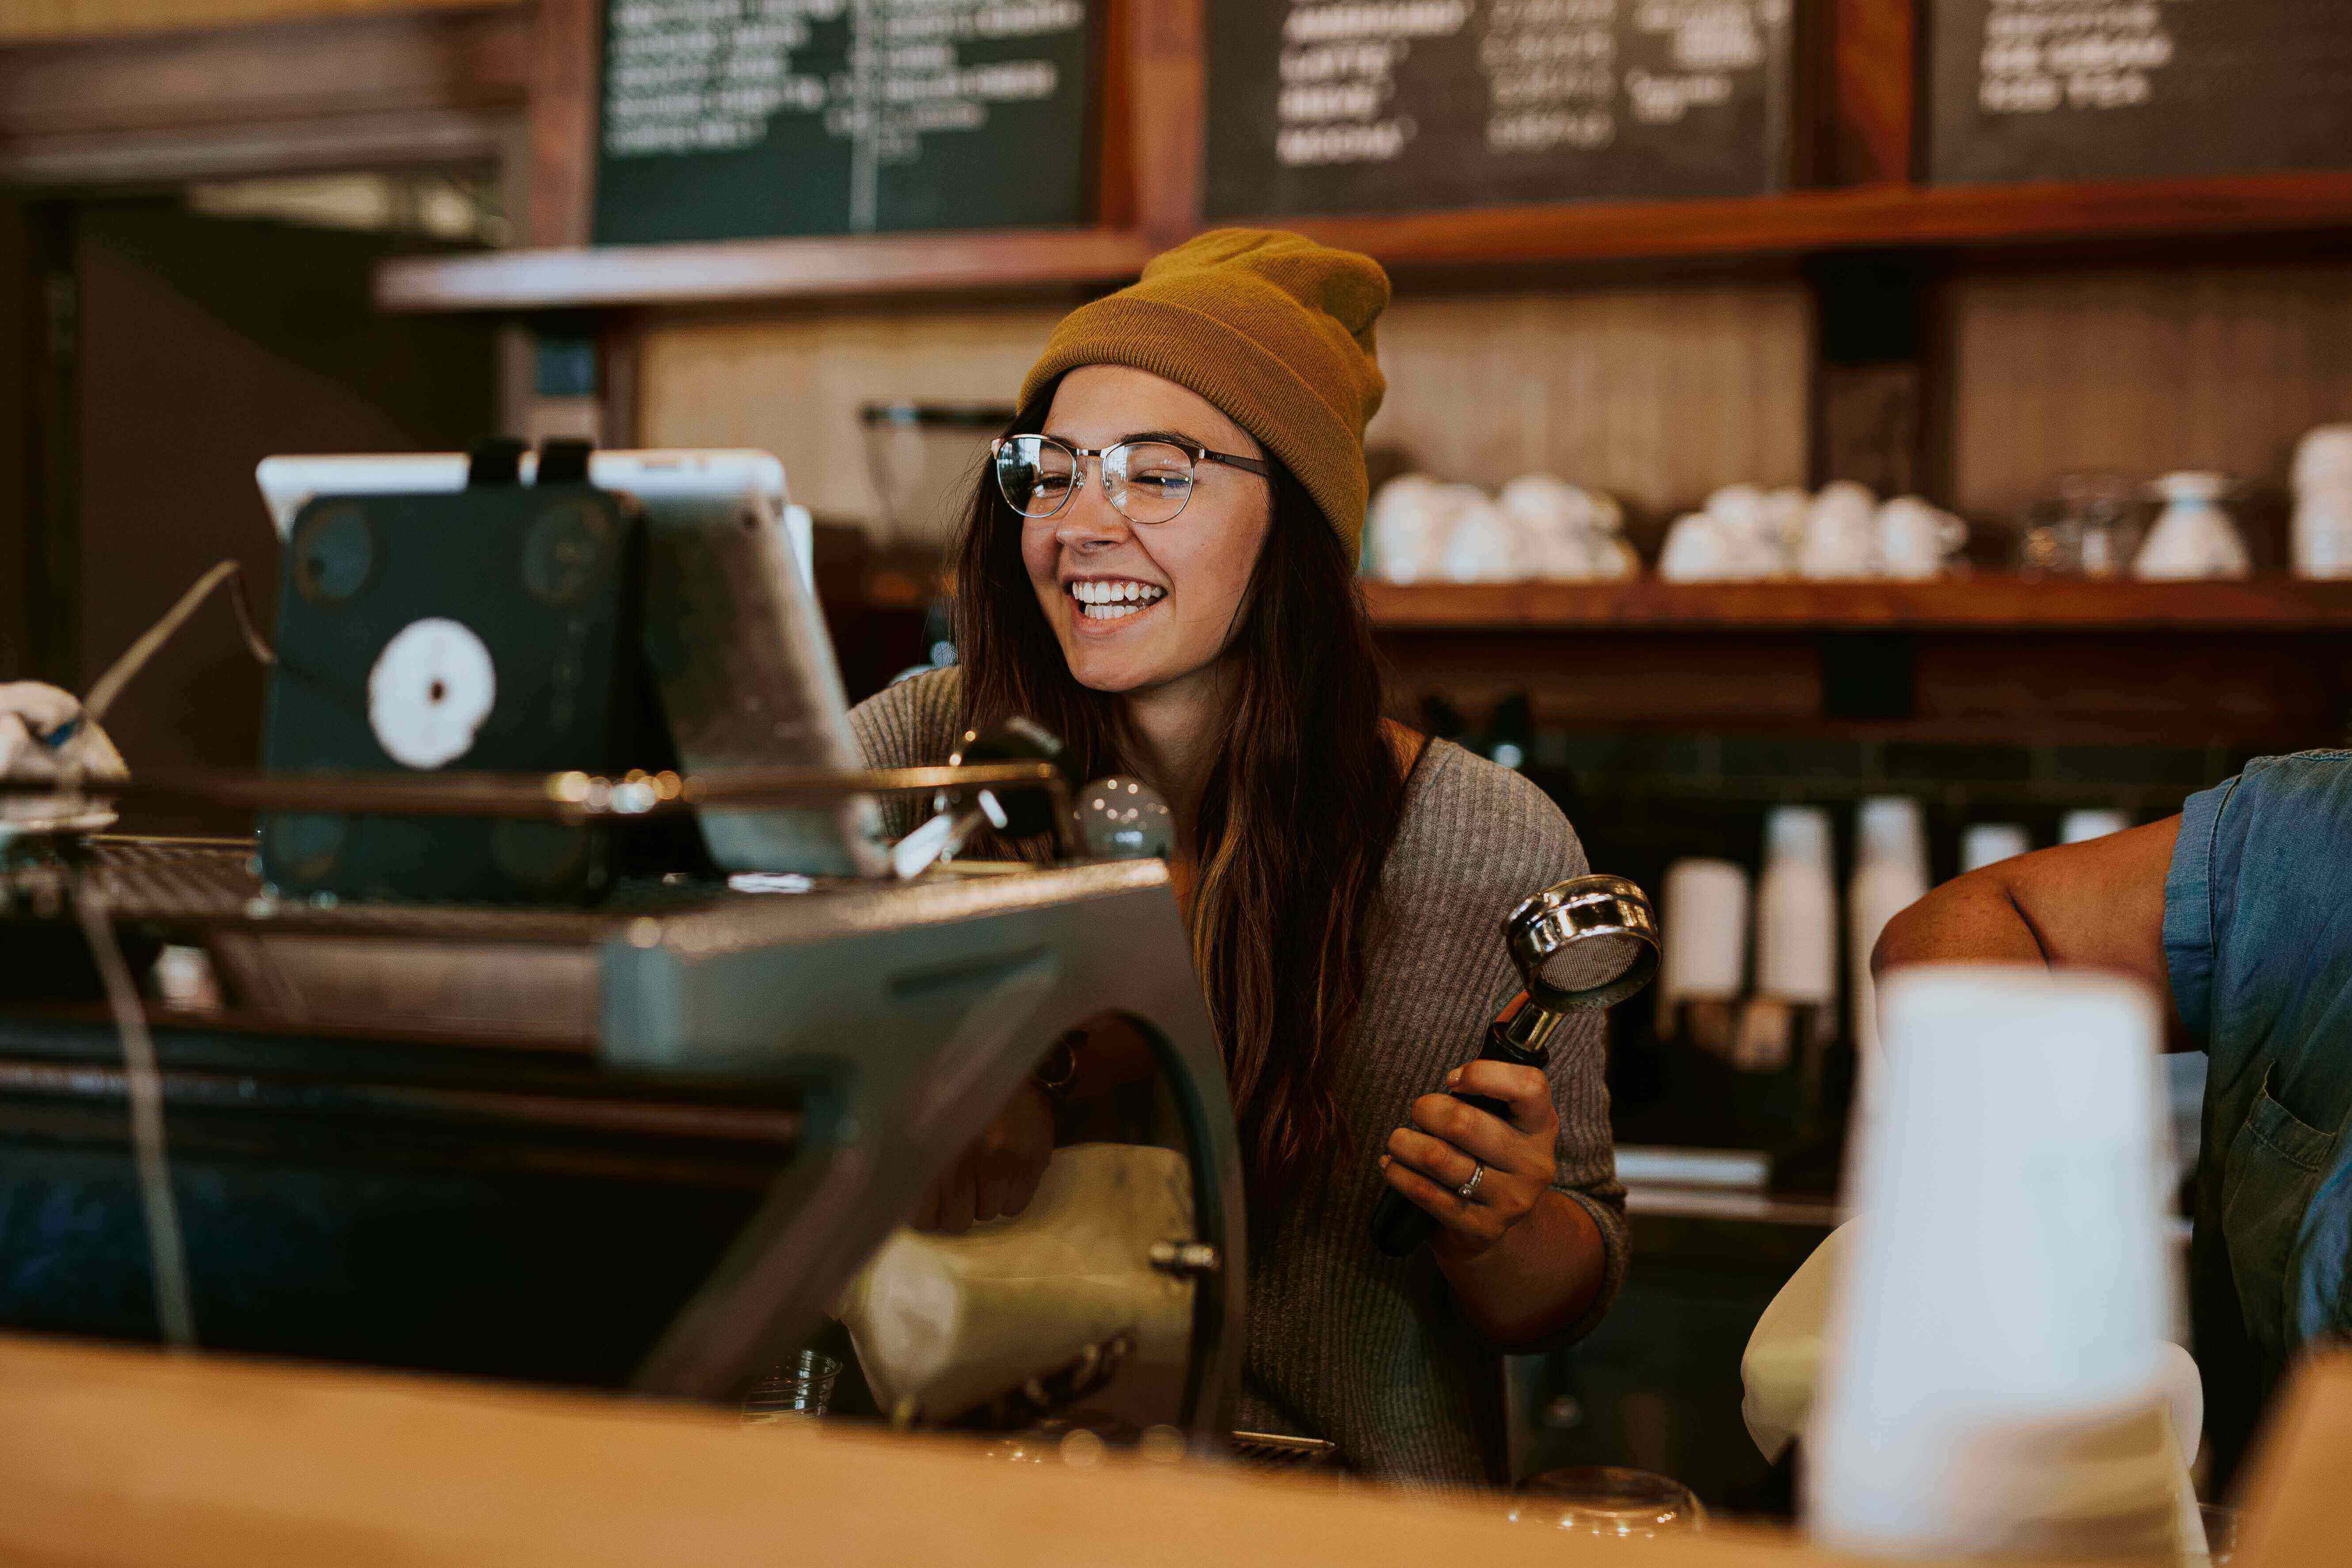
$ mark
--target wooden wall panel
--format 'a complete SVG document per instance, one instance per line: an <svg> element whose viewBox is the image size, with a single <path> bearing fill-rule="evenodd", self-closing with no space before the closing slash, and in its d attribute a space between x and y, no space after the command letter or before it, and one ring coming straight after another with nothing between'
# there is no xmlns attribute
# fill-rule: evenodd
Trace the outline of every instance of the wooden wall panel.
<svg viewBox="0 0 2352 1568"><path fill-rule="evenodd" d="M599 135L602 0L537 0L533 19L531 78L529 100L529 159L526 242L536 247L585 246L592 238L594 178Z"/></svg>
<svg viewBox="0 0 2352 1568"><path fill-rule="evenodd" d="M862 403L896 398L961 403L1009 403L1066 307L1057 303L925 309L881 306L814 311L751 321L653 324L639 348L638 429L648 446L747 446L775 451L785 462L793 498L821 514L850 520L871 517L877 502L867 476L857 411Z"/></svg>
<svg viewBox="0 0 2352 1568"><path fill-rule="evenodd" d="M1564 292L1400 298L1380 327L1381 359L1391 390L1368 441L1423 471L1492 487L1538 469L1612 491L1654 522L1735 480L1801 485L1806 478L1811 305L1800 284L1732 282Z"/></svg>
<svg viewBox="0 0 2352 1568"><path fill-rule="evenodd" d="M0 40L75 37L179 30L262 22L405 12L476 8L497 0L9 0L0 7Z"/></svg>
<svg viewBox="0 0 2352 1568"><path fill-rule="evenodd" d="M1391 392L1369 437L1379 466L1407 466L1492 487L1538 468L1611 489L1656 519L1736 479L1801 484L1805 475L1809 303L1797 285L1721 284L1582 292L1401 299L1381 324L1381 353ZM642 438L653 445L753 445L784 457L797 499L833 515L866 516L873 507L855 418L860 402L889 397L1007 402L1063 310L1061 305L850 308L749 321L653 324L644 337L640 401Z"/></svg>
<svg viewBox="0 0 2352 1568"><path fill-rule="evenodd" d="M363 16L162 37L129 37L0 47L0 178L31 184L87 184L419 163L456 163L499 159L520 132L533 58L530 11L520 5L437 14Z"/></svg>
<svg viewBox="0 0 2352 1568"><path fill-rule="evenodd" d="M0 681L24 678L32 673L29 565L33 541L35 392L38 371L34 255L30 217L20 201L0 197Z"/></svg>
<svg viewBox="0 0 2352 1568"><path fill-rule="evenodd" d="M2188 467L2221 468L2274 490L2284 489L2294 443L2314 424L2352 418L2352 263L2315 262L2268 267L2207 266L1959 277L1948 285L1941 309L1951 350L1953 500L1973 517L2011 518L2068 469L2113 468L2140 479Z"/></svg>

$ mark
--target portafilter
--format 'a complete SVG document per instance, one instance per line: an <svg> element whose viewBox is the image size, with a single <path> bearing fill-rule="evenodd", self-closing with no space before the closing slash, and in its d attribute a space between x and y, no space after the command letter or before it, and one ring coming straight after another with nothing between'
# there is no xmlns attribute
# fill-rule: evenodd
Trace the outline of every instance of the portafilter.
<svg viewBox="0 0 2352 1568"><path fill-rule="evenodd" d="M1590 874L1559 882L1518 904L1503 920L1504 944L1527 988L1510 999L1490 1026L1480 1059L1497 1059L1543 1069L1549 1066L1548 1041L1571 1013L1605 1009L1640 991L1656 973L1661 948L1650 900L1633 881L1612 875ZM1391 1257L1405 1257L1434 1233L1437 1220L1391 1188L1381 1193L1370 1226L1374 1246ZM1498 1100L1456 1091L1455 1098L1496 1116L1507 1117L1508 1108Z"/></svg>

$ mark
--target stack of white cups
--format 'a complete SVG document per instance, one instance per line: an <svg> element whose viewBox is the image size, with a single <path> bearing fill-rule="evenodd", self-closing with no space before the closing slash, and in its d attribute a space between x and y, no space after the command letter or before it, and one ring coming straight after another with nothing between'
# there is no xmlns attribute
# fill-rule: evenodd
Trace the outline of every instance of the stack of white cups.
<svg viewBox="0 0 2352 1568"><path fill-rule="evenodd" d="M1681 1001L1736 1001L1744 988L1749 911L1749 883L1746 869L1728 860L1694 858L1678 860L1668 868L1663 889L1663 950L1657 984L1661 1016Z"/></svg>
<svg viewBox="0 0 2352 1568"><path fill-rule="evenodd" d="M1964 831L1960 850L1960 870L1963 874L2030 852L2031 839L2022 825L2008 823L1980 823L1971 825Z"/></svg>
<svg viewBox="0 0 2352 1568"><path fill-rule="evenodd" d="M2295 505L2292 527L2292 550L2296 574L2311 578L2352 578L2352 424L2319 426L2307 433L2299 445L2294 468Z"/></svg>
<svg viewBox="0 0 2352 1568"><path fill-rule="evenodd" d="M2074 844L2120 832L2130 826L2128 817L2121 811L2101 808L2082 808L2067 812L2062 818L2059 835L2060 844Z"/></svg>
<svg viewBox="0 0 2352 1568"><path fill-rule="evenodd" d="M1870 1075L1878 1052L1876 1005L1870 967L1871 954L1884 928L1894 916L1927 894L1930 883L1922 816L1917 801L1905 796L1874 796L1863 801L1857 816L1856 854L1848 890L1850 1027L1862 1075Z"/></svg>
<svg viewBox="0 0 2352 1568"><path fill-rule="evenodd" d="M2169 1554L2196 1530L2179 1451L2195 1434L2175 1435L2165 1388L2178 1353L2165 1347L2172 1310L2164 1247L2156 1006L2143 988L2120 979L2002 966L1946 966L1900 971L1883 986L1884 1053L1873 1114L1859 1125L1846 1190L1859 1211L1843 1283L1830 1307L1822 1378L1806 1440L1808 1530L1825 1545L1858 1552L2097 1555L2138 1561Z"/></svg>
<svg viewBox="0 0 2352 1568"><path fill-rule="evenodd" d="M1758 887L1756 991L1763 996L1795 1005L1832 1005L1836 994L1837 916L1828 816L1820 807L1781 806L1768 815L1764 869Z"/></svg>

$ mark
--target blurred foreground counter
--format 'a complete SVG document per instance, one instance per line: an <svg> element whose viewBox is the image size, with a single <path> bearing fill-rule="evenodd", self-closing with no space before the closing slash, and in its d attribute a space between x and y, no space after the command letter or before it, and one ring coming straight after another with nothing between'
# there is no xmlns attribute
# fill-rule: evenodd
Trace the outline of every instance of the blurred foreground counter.
<svg viewBox="0 0 2352 1568"><path fill-rule="evenodd" d="M532 1394L420 1379L8 1339L0 1342L0 1473L8 1477L9 1506L0 1511L0 1558L85 1564L421 1564L583 1565L772 1562L883 1568L949 1563L973 1568L1056 1563L1362 1564L1474 1561L1497 1568L1630 1554L1661 1568L1827 1563L1833 1560L1785 1536L1731 1528L1631 1546L1507 1522L1499 1501L1414 1500L1325 1481L1245 1477L1207 1463L1005 1464L968 1442L799 1426L750 1428L704 1410L595 1395ZM2352 1453L2352 1354L2305 1370L2256 1475L2237 1563L2247 1568L2341 1560L2332 1498Z"/></svg>

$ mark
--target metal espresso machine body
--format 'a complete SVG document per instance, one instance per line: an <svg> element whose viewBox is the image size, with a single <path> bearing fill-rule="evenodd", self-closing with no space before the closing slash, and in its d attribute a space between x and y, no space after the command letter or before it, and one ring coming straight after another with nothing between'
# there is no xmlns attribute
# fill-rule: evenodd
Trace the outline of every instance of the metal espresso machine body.
<svg viewBox="0 0 2352 1568"><path fill-rule="evenodd" d="M1090 1343L1078 1398L1109 1399L1130 1426L1173 1425L1198 1443L1223 1443L1238 1380L1244 1291L1241 1168L1219 1055L1163 864L1078 858L1066 782L1043 763L866 772L739 752L697 773L693 736L681 772L624 777L467 772L142 776L103 790L128 810L146 795L194 796L286 817L463 824L453 843L478 847L484 821L530 820L620 834L654 817L725 822L720 860L666 873L614 857L614 885L595 902L401 902L272 889L252 841L26 837L1 852L0 1032L0 1328L153 1339L153 1197L131 1155L142 1083L157 1100L196 1343L205 1347L724 1400L821 1332L933 1178L973 1140L1065 1033L1112 1014L1139 1027L1160 1069L1150 1121L1183 1223L1119 1260L1177 1292L1182 1332ZM825 853L867 876L745 866L761 845L805 843L811 824L872 822L876 797L919 793L960 814L987 795L1051 800L1055 852L1038 863L951 864L896 879L877 846ZM740 736L713 717L773 695L706 688L682 705L677 638L653 674L710 735ZM130 1023L107 1006L89 914L148 990ZM162 1003L155 976L193 948L207 955L221 994L194 1006ZM793 694L802 726L846 734L828 650ZM994 1398L986 1415L950 1406L899 1409L930 1426L986 1425L1055 1415L1036 1400ZM646 623L759 637L709 596L689 607L646 605ZM814 618L804 583L768 581L804 643ZM772 668L793 649L764 646L716 661L719 670ZM730 547L751 522L698 500ZM656 581L724 585L689 558ZM1152 1392L1118 1404L1118 1378Z"/></svg>

